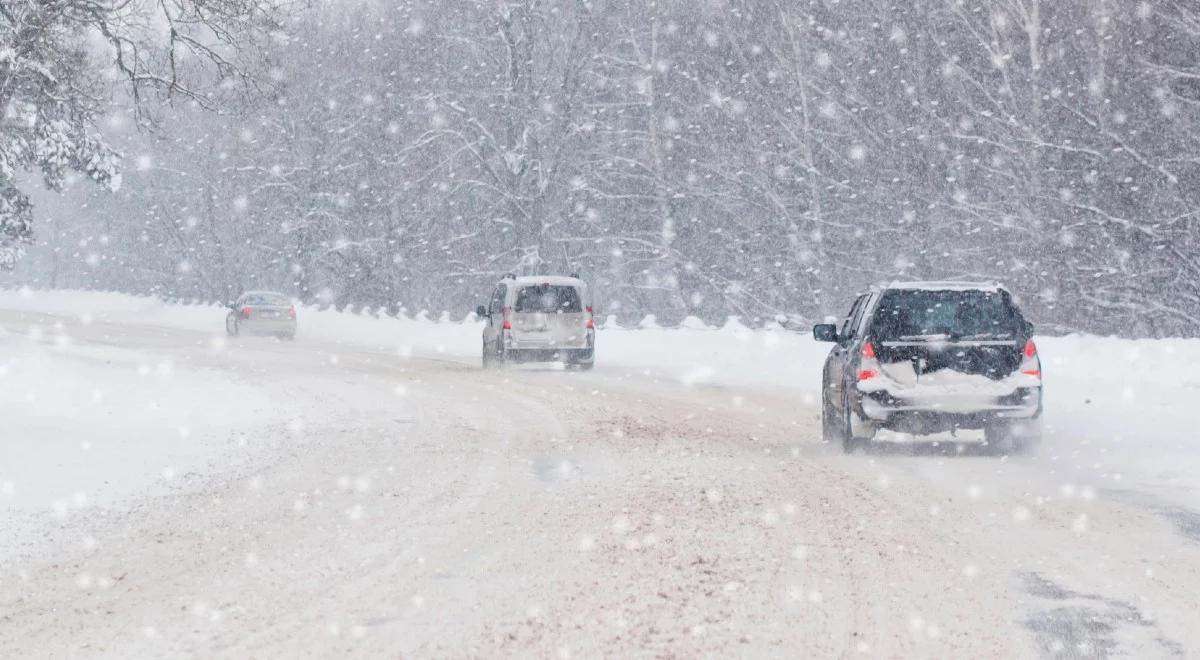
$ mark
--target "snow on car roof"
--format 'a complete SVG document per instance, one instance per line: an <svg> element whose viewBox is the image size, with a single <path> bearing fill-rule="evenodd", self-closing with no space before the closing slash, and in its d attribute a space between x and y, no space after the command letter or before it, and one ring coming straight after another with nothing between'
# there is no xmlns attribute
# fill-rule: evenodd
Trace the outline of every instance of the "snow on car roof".
<svg viewBox="0 0 1200 660"><path fill-rule="evenodd" d="M1004 289L998 282L992 281L894 281L881 287L883 289L925 290L936 291L956 291L979 290L993 292L998 292Z"/></svg>
<svg viewBox="0 0 1200 660"><path fill-rule="evenodd" d="M516 285L521 286L539 285L544 284L573 286L587 286L581 279L567 276L521 276L521 277L501 279L501 283L507 282L511 282Z"/></svg>

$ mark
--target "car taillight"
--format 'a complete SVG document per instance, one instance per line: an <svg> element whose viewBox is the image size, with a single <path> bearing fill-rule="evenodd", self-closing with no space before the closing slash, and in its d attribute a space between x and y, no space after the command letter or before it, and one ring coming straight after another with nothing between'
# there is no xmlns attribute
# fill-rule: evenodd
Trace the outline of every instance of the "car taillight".
<svg viewBox="0 0 1200 660"><path fill-rule="evenodd" d="M507 319L504 319L502 323L502 329L507 330L511 330L512 328L511 322Z"/></svg>
<svg viewBox="0 0 1200 660"><path fill-rule="evenodd" d="M243 319L249 319L251 314L251 308L247 306L242 308L241 313Z"/></svg>
<svg viewBox="0 0 1200 660"><path fill-rule="evenodd" d="M297 318L296 317L296 310L294 306L291 306L288 311L288 316L293 319Z"/></svg>
<svg viewBox="0 0 1200 660"><path fill-rule="evenodd" d="M876 359L876 352L869 338L864 343L862 347L862 359L859 370L855 376L858 381L865 381L879 376L878 363Z"/></svg>
<svg viewBox="0 0 1200 660"><path fill-rule="evenodd" d="M1026 343L1022 352L1023 357L1020 369L1021 373L1025 375L1035 377L1041 379L1040 360L1035 343L1030 338Z"/></svg>
<svg viewBox="0 0 1200 660"><path fill-rule="evenodd" d="M588 329L594 329L594 322L592 318L588 318L585 322L585 328Z"/></svg>

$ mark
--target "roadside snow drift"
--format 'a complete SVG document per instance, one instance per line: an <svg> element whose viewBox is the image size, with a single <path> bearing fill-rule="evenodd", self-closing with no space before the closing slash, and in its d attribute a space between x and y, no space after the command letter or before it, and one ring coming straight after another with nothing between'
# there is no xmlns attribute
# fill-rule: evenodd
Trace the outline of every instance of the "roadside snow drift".
<svg viewBox="0 0 1200 660"><path fill-rule="evenodd" d="M254 389L233 384L214 373L156 359L152 355L113 348L98 349L72 345L65 335L50 335L48 345L35 337L16 337L0 333L0 404L6 411L4 442L0 444L0 484L8 504L21 507L62 507L109 501L142 484L168 480L210 460L213 447L225 445L231 436L254 426L271 404Z"/></svg>

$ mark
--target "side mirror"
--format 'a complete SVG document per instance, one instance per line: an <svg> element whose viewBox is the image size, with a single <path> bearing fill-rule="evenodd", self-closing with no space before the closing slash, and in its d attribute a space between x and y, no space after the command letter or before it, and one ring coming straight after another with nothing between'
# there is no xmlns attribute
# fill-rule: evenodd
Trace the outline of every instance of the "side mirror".
<svg viewBox="0 0 1200 660"><path fill-rule="evenodd" d="M483 306L478 306L476 309L476 314L480 319L484 318L488 316L487 308Z"/></svg>
<svg viewBox="0 0 1200 660"><path fill-rule="evenodd" d="M837 328L835 324L818 324L813 326L813 336L816 341L823 342L837 342Z"/></svg>

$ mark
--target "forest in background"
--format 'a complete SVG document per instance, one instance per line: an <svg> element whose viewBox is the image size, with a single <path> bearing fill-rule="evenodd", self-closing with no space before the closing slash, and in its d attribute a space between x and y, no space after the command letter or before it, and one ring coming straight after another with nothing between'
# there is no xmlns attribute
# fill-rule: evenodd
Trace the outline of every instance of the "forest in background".
<svg viewBox="0 0 1200 660"><path fill-rule="evenodd" d="M1043 332L1084 331L1132 336L1200 336L1200 6L1189 0L923 0L519 1L399 0L392 2L335 2L303 9L272 30L254 72L257 93L179 98L146 114L114 99L99 125L122 157L121 187L106 191L78 175L67 177L62 195L39 192L24 257L0 284L92 288L222 301L247 288L273 288L314 303L466 315L504 273L580 272L594 287L598 312L632 324L648 313L669 324L691 314L713 322L734 314L750 325L785 314L800 325L845 312L857 290L893 278L983 278L1004 281Z"/></svg>

